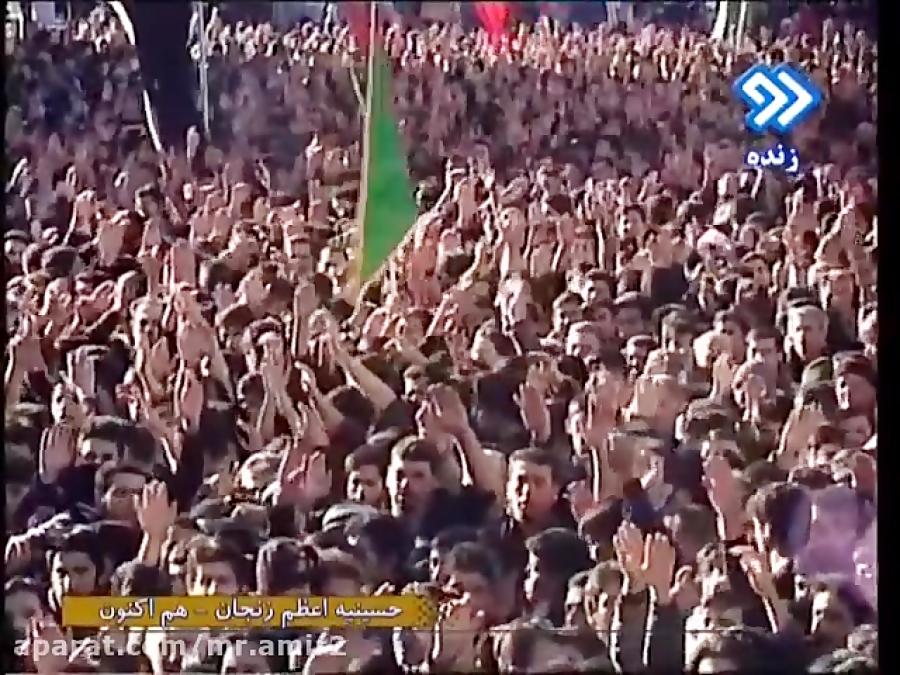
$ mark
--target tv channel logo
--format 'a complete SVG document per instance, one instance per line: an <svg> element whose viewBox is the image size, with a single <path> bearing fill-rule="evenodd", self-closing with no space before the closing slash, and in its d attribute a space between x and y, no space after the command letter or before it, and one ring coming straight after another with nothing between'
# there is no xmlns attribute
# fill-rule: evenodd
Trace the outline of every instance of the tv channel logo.
<svg viewBox="0 0 900 675"><path fill-rule="evenodd" d="M745 118L749 129L761 135L769 131L786 133L802 121L822 103L822 95L818 88L801 72L785 63L773 68L765 64L756 64L733 83L733 91L746 104L750 111Z"/></svg>

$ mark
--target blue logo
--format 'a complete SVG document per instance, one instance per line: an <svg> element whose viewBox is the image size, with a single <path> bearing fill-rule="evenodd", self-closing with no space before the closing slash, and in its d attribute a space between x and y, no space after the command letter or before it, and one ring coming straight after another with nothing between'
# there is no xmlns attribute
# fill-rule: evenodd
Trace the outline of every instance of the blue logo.
<svg viewBox="0 0 900 675"><path fill-rule="evenodd" d="M748 128L759 134L772 130L785 134L796 125L803 121L822 101L821 92L801 73L784 63L773 69L765 64L757 64L742 75L733 85L733 91L751 110L746 116Z"/></svg>

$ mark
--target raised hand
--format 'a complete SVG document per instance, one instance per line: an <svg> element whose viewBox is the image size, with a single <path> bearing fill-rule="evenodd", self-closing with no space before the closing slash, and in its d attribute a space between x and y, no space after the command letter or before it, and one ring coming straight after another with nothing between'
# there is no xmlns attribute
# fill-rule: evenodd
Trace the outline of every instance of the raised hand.
<svg viewBox="0 0 900 675"><path fill-rule="evenodd" d="M632 400L628 408L629 415L633 417L652 418L656 413L658 402L658 394L656 386L651 377L642 375L635 381L634 394Z"/></svg>
<svg viewBox="0 0 900 675"><path fill-rule="evenodd" d="M705 475L703 482L712 506L720 513L726 512L740 506L740 487L732 469L726 458L717 454L708 458L704 464L704 471Z"/></svg>
<svg viewBox="0 0 900 675"><path fill-rule="evenodd" d="M76 197L74 205L74 216L78 223L90 223L93 219L96 212L96 193L92 190L85 190Z"/></svg>
<svg viewBox="0 0 900 675"><path fill-rule="evenodd" d="M169 353L168 340L164 337L160 337L155 344L150 347L146 365L150 375L160 382L164 381L170 372L172 360Z"/></svg>
<svg viewBox="0 0 900 675"><path fill-rule="evenodd" d="M280 486L279 499L280 503L293 503L310 509L318 500L327 496L331 489L331 475L327 467L325 454L321 452L316 452L312 454L300 454L299 442L295 442L286 454L279 471L278 481Z"/></svg>
<svg viewBox="0 0 900 675"><path fill-rule="evenodd" d="M532 366L529 370L526 379L515 398L520 410L523 423L530 432L534 440L538 442L546 442L550 437L552 429L552 423L549 409L547 403L547 384L537 366Z"/></svg>
<svg viewBox="0 0 900 675"><path fill-rule="evenodd" d="M189 429L198 429L205 400L203 386L198 377L191 368L183 368L179 376L176 380L176 396L175 405L180 417L184 420Z"/></svg>
<svg viewBox="0 0 900 675"><path fill-rule="evenodd" d="M295 290L293 302L293 308L295 316L307 320L317 308L318 300L316 295L315 288L312 284L301 280L297 285Z"/></svg>
<svg viewBox="0 0 900 675"><path fill-rule="evenodd" d="M91 353L91 348L87 347L79 347L75 352L71 361L71 366L68 374L71 381L83 397L92 398L96 396L96 362Z"/></svg>
<svg viewBox="0 0 900 675"><path fill-rule="evenodd" d="M203 357L209 355L210 344L208 331L203 327L187 319L179 319L176 331L176 346L180 359L190 367L198 366Z"/></svg>
<svg viewBox="0 0 900 675"><path fill-rule="evenodd" d="M746 575L751 587L757 595L764 600L772 600L778 597L770 564L766 553L758 551L751 547L747 546L738 548L733 551L738 554L740 564Z"/></svg>
<svg viewBox="0 0 900 675"><path fill-rule="evenodd" d="M146 535L156 542L164 541L170 527L174 524L177 513L177 507L175 502L170 502L167 488L165 483L161 481L155 481L145 485L140 496L135 496L135 510L139 524Z"/></svg>
<svg viewBox="0 0 900 675"><path fill-rule="evenodd" d="M22 327L21 334L11 338L9 345L13 363L24 373L41 371L46 369L46 364L40 346L40 341L34 329L35 323L29 316L23 316L22 321Z"/></svg>
<svg viewBox="0 0 900 675"><path fill-rule="evenodd" d="M851 460L851 467L853 486L860 494L869 497L873 497L876 495L877 483L877 464L875 459L870 455L861 451L857 451L853 456Z"/></svg>
<svg viewBox="0 0 900 675"><path fill-rule="evenodd" d="M467 666L462 670L468 670L474 665L476 636L486 627L484 613L475 609L470 595L466 593L463 597L443 603L440 608L438 621L435 627L432 649L432 662L448 668L456 665Z"/></svg>
<svg viewBox="0 0 900 675"><path fill-rule="evenodd" d="M800 462L801 456L807 449L810 438L818 428L826 423L826 419L820 407L816 405L804 405L799 408L794 408L789 415L782 432L781 440L776 451L776 458L779 465L786 470L790 470L796 467Z"/></svg>
<svg viewBox="0 0 900 675"><path fill-rule="evenodd" d="M670 598L676 561L676 551L665 535L658 533L647 536L644 543L644 558L642 568L643 575L647 585L655 591L659 604L667 604Z"/></svg>
<svg viewBox="0 0 900 675"><path fill-rule="evenodd" d="M64 423L53 426L45 430L42 436L39 454L39 470L42 481L46 483L52 483L56 481L62 471L74 464L75 456L75 431L69 424Z"/></svg>
<svg viewBox="0 0 900 675"><path fill-rule="evenodd" d="M719 354L714 363L712 369L712 375L713 391L718 395L723 396L730 392L735 378L737 367L729 353Z"/></svg>
<svg viewBox="0 0 900 675"><path fill-rule="evenodd" d="M613 544L617 560L631 581L643 580L643 563L644 543L639 528L629 521L625 521L620 526L613 538Z"/></svg>
<svg viewBox="0 0 900 675"><path fill-rule="evenodd" d="M457 435L465 431L469 426L468 414L457 392L450 385L438 384L429 388L429 394L437 424L442 431L452 435Z"/></svg>
<svg viewBox="0 0 900 675"><path fill-rule="evenodd" d="M701 599L699 589L695 579L693 569L688 566L684 566L676 572L671 591L671 597L681 611L684 612L691 610L699 604Z"/></svg>

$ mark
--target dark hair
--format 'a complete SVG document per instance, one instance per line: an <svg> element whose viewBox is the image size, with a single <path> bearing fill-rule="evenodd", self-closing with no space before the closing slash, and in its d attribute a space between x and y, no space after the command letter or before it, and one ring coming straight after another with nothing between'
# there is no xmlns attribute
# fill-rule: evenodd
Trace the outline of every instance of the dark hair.
<svg viewBox="0 0 900 675"><path fill-rule="evenodd" d="M242 333L249 327L253 320L253 316L252 311L248 306L237 304L226 309L217 315L216 322L217 327L221 327L231 332L238 332Z"/></svg>
<svg viewBox="0 0 900 675"><path fill-rule="evenodd" d="M600 320L597 318L603 316L603 312L608 312L610 317L614 316L614 307L611 300L599 300L585 305L582 312L583 316L583 320L594 323Z"/></svg>
<svg viewBox="0 0 900 675"><path fill-rule="evenodd" d="M250 563L240 551L231 544L212 537L200 536L190 541L185 568L185 578L191 580L196 574L200 565L212 563L225 563L230 566L239 586L243 588L250 588L253 572Z"/></svg>
<svg viewBox="0 0 900 675"><path fill-rule="evenodd" d="M605 370L622 378L626 378L627 366L623 353L618 350L609 348L607 349L601 349L599 353L591 359L591 367L596 368L601 367Z"/></svg>
<svg viewBox="0 0 900 675"><path fill-rule="evenodd" d="M606 284L611 295L614 295L616 285L614 276L608 272L595 268L590 268L585 275L585 279L589 281L598 281Z"/></svg>
<svg viewBox="0 0 900 675"><path fill-rule="evenodd" d="M327 304L331 302L334 291L334 286L332 280L326 275L322 273L317 273L312 276L312 282L319 304Z"/></svg>
<svg viewBox="0 0 900 675"><path fill-rule="evenodd" d="M789 482L814 490L821 490L835 484L832 473L819 467L814 467L800 466L791 471L789 477Z"/></svg>
<svg viewBox="0 0 900 675"><path fill-rule="evenodd" d="M413 437L407 437L397 442L392 449L391 454L392 460L428 463L432 473L436 475L440 469L442 462L442 457L436 446L430 441Z"/></svg>
<svg viewBox="0 0 900 675"><path fill-rule="evenodd" d="M685 318L687 315L687 307L681 303L668 303L654 309L651 313L651 322L658 331L663 322L667 320L671 321L677 318Z"/></svg>
<svg viewBox="0 0 900 675"><path fill-rule="evenodd" d="M715 322L728 323L732 323L737 325L745 336L749 328L747 323L743 316L738 311L728 309L730 310L720 310L716 312L714 319Z"/></svg>
<svg viewBox="0 0 900 675"><path fill-rule="evenodd" d="M201 269L205 270L205 284L202 289L211 295L220 284L225 284L232 287L234 275L225 260L221 258L216 258L212 260L204 262Z"/></svg>
<svg viewBox="0 0 900 675"><path fill-rule="evenodd" d="M685 531L693 537L700 539L704 544L713 541L717 538L716 517L710 509L703 505L690 503L692 504L686 504L679 508L675 515L684 526Z"/></svg>
<svg viewBox="0 0 900 675"><path fill-rule="evenodd" d="M674 204L672 198L664 194L652 196L647 203L647 217L648 225L652 226L661 227L674 218L675 214Z"/></svg>
<svg viewBox="0 0 900 675"><path fill-rule="evenodd" d="M277 277L271 283L269 287L269 299L278 300L286 302L290 302L294 294L294 287L290 282L283 278Z"/></svg>
<svg viewBox="0 0 900 675"><path fill-rule="evenodd" d="M391 388L396 393L400 395L403 391L403 378L398 368L388 356L382 353L388 341L385 336L379 336L372 342L371 349L375 352L364 356L360 359L362 365L370 371ZM372 417L374 420L376 411L372 407Z"/></svg>
<svg viewBox="0 0 900 675"><path fill-rule="evenodd" d="M392 439L383 441L385 442L377 443L372 440L365 444L358 447L349 454L345 461L345 470L348 474L353 471L358 470L364 466L375 466L380 474L384 475L390 458L390 447Z"/></svg>
<svg viewBox="0 0 900 675"><path fill-rule="evenodd" d="M486 580L492 587L500 581L502 574L501 566L494 552L486 545L472 541L465 541L457 544L452 548L449 554L449 564L452 569L467 573L476 573Z"/></svg>
<svg viewBox="0 0 900 675"><path fill-rule="evenodd" d="M311 571L310 576L311 580L310 587L312 594L317 595L326 595L328 586L331 581L338 579L349 579L361 584L363 580L362 574L359 568L355 565L344 560L331 559L322 561Z"/></svg>
<svg viewBox="0 0 900 675"><path fill-rule="evenodd" d="M755 491L767 484L787 481L789 473L773 462L765 459L761 459L751 463L744 471L744 475L747 479L752 491Z"/></svg>
<svg viewBox="0 0 900 675"><path fill-rule="evenodd" d="M614 306L617 313L626 309L636 309L640 311L642 319L646 320L648 316L647 298L636 291L629 291L618 296L614 302Z"/></svg>
<svg viewBox="0 0 900 675"><path fill-rule="evenodd" d="M518 449L510 455L509 462L518 461L526 462L550 468L551 475L551 479L555 484L560 484L563 479L562 470L559 460L556 454L547 449L535 447L528 447Z"/></svg>
<svg viewBox="0 0 900 675"><path fill-rule="evenodd" d="M492 330L487 334L487 339L496 351L500 358L510 358L517 354L515 344L510 337L498 330Z"/></svg>
<svg viewBox="0 0 900 675"><path fill-rule="evenodd" d="M358 389L350 385L345 385L332 390L328 395L329 400L343 415L359 422L367 428L372 422L375 415L375 410L371 401Z"/></svg>
<svg viewBox="0 0 900 675"><path fill-rule="evenodd" d="M110 594L116 596L163 596L170 595L172 591L171 579L157 567L145 564L135 560L130 560L119 565L115 570L110 579Z"/></svg>
<svg viewBox="0 0 900 675"><path fill-rule="evenodd" d="M811 442L817 447L827 444L831 444L841 446L844 442L845 433L840 428L830 424L826 424L817 428L813 434Z"/></svg>
<svg viewBox="0 0 900 675"><path fill-rule="evenodd" d="M466 526L455 526L443 530L431 539L430 547L442 553L450 552L457 545L464 542L473 542L478 540L478 531L472 527Z"/></svg>
<svg viewBox="0 0 900 675"><path fill-rule="evenodd" d="M313 546L302 544L295 539L278 537L269 540L260 549L256 562L256 591L265 595L278 595L299 587L307 586L310 582L310 572L319 562L319 555Z"/></svg>
<svg viewBox="0 0 900 675"><path fill-rule="evenodd" d="M120 459L124 458L126 447L128 445L129 437L134 432L135 426L132 422L120 417L105 415L93 416L88 419L87 426L81 434L82 440L99 440L113 443L117 448Z"/></svg>
<svg viewBox="0 0 900 675"><path fill-rule="evenodd" d="M621 500L607 499L583 516L580 521L578 528L580 536L595 542L606 542L611 541L613 536L617 531L622 522L623 516Z"/></svg>
<svg viewBox="0 0 900 675"><path fill-rule="evenodd" d="M367 540L372 550L382 565L389 567L393 570L400 566L406 553L412 545L410 535L401 521L389 515L378 515L363 523L358 530L358 536Z"/></svg>
<svg viewBox="0 0 900 675"><path fill-rule="evenodd" d="M588 372L586 364L579 358L568 355L563 355L559 358L558 367L560 373L575 381L580 385L584 385L588 378ZM602 355L598 355L597 360L602 359Z"/></svg>
<svg viewBox="0 0 900 675"><path fill-rule="evenodd" d="M43 429L50 424L50 412L48 406L24 402L16 405L7 417L7 425L4 431L4 438L6 445L26 445L30 451L30 455L36 458L41 444Z"/></svg>
<svg viewBox="0 0 900 675"><path fill-rule="evenodd" d="M562 582L567 582L569 578L578 572L590 569L593 564L589 552L587 544L572 531L564 528L551 528L531 537L526 540L526 549L546 564L547 571L554 575Z"/></svg>
<svg viewBox="0 0 900 675"><path fill-rule="evenodd" d="M53 551L52 555L61 555L67 553L81 553L87 556L95 566L98 581L103 571L103 560L102 547L95 531L85 526L79 526L64 535L58 547Z"/></svg>
<svg viewBox="0 0 900 675"><path fill-rule="evenodd" d="M61 278L70 276L74 269L75 264L78 259L78 250L69 246L55 246L44 251L41 256L41 268L46 271L51 279Z"/></svg>
<svg viewBox="0 0 900 675"><path fill-rule="evenodd" d="M772 544L775 550L786 556L796 556L808 543L810 534L812 501L808 489L785 481L764 486L750 497L745 508L749 516L769 525L771 529Z"/></svg>
<svg viewBox="0 0 900 675"><path fill-rule="evenodd" d="M110 574L122 564L136 557L139 551L141 540L141 533L127 524L116 521L105 520L94 523L91 527L96 533L97 540L104 543L102 553L109 565L104 567L104 571Z"/></svg>
<svg viewBox="0 0 900 675"><path fill-rule="evenodd" d="M622 211L622 215L627 217L629 213L635 212L640 216L642 221L645 220L645 216L644 209L638 204L633 203L625 206ZM612 142L612 139L606 139L610 142Z"/></svg>

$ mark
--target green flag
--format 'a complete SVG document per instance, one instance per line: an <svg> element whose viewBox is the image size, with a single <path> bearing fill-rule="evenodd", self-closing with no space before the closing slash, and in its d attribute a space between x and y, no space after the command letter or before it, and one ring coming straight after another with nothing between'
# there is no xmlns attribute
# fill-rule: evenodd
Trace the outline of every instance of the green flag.
<svg viewBox="0 0 900 675"><path fill-rule="evenodd" d="M369 48L369 58L364 135L362 179L357 214L361 231L361 239L358 251L359 281L363 283L375 274L402 240L417 218L417 210L408 171L406 156L393 110L391 64L377 41L373 40Z"/></svg>

